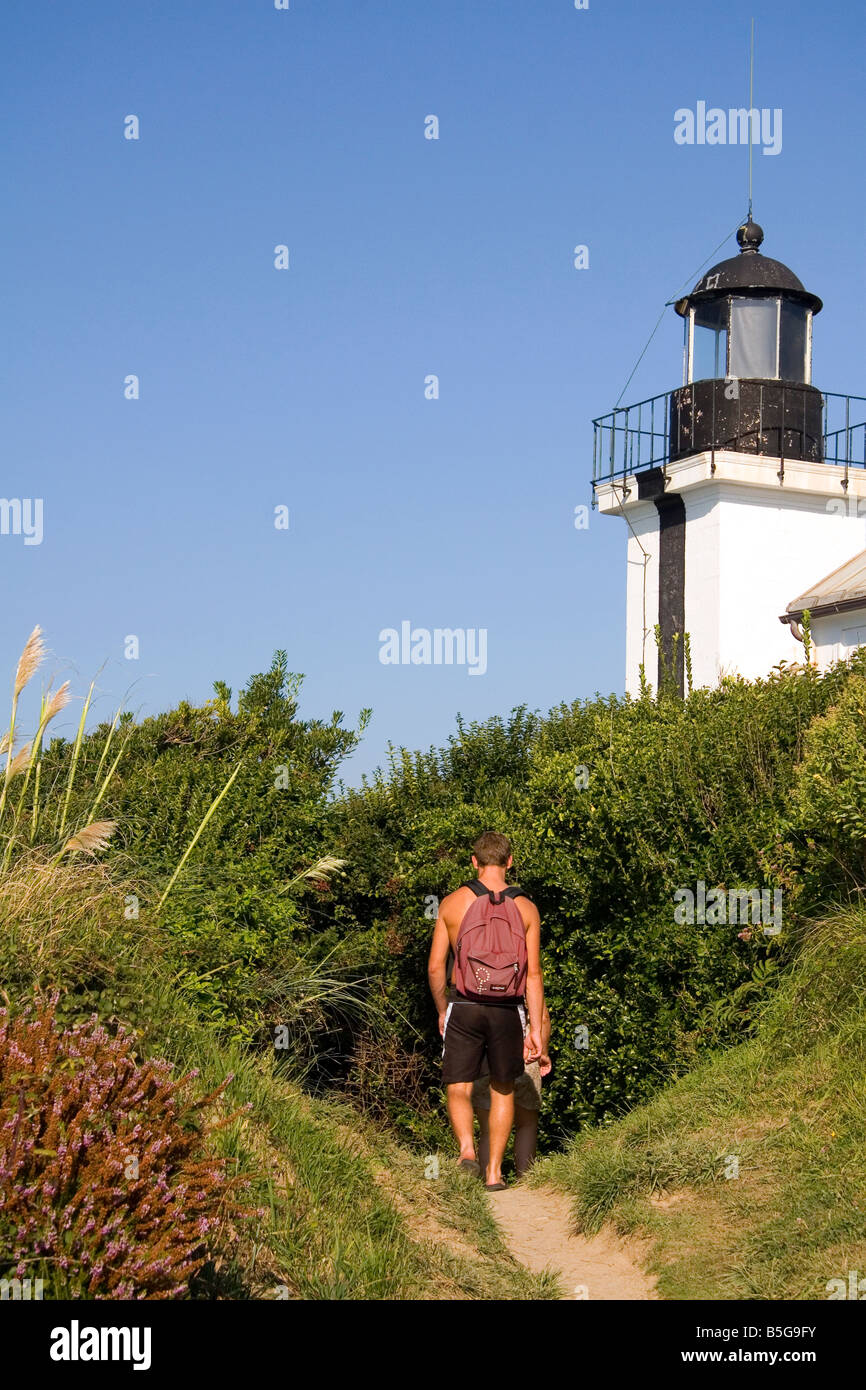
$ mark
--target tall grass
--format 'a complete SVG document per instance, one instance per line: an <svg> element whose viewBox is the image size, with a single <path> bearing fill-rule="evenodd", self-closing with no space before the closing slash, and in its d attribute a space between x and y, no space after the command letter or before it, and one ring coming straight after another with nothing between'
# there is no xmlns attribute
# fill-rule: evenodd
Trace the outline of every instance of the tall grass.
<svg viewBox="0 0 866 1390"><path fill-rule="evenodd" d="M63 800L57 810L52 833L46 834L42 803L41 773L45 733L51 722L70 702L69 683L65 682L52 694L43 692L37 728L32 740L15 752L20 697L43 663L46 650L41 628L36 625L26 642L16 666L8 727L2 741L6 759L0 790L0 837L5 843L0 869L7 872L15 853L39 841L53 844L58 862L66 854L76 853L95 854L106 847L115 828L114 821L96 821L96 813L111 779L105 779L91 807L88 820L67 837L68 814L86 718L95 686L92 682L81 713ZM23 828L28 803L30 807L30 824L25 842ZM115 715L103 752L103 760L118 720ZM35 783L32 801L27 800L32 776Z"/></svg>

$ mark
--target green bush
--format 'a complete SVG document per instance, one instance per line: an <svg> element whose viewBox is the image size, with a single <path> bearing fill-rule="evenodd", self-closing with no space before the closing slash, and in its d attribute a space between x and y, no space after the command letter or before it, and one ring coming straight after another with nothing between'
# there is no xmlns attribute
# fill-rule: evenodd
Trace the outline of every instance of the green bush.
<svg viewBox="0 0 866 1390"><path fill-rule="evenodd" d="M789 804L810 723L836 701L852 677L844 666L826 676L781 669L762 682L726 678L718 689L696 691L686 699L595 700L559 707L544 719L518 708L509 719L459 726L445 749L417 755L394 751L389 769L334 803L331 841L351 871L335 888L337 922L363 940L387 979L394 1028L409 1051L423 1038L428 1062L427 1085L437 1086L439 1043L424 968L437 900L470 877L469 848L481 829L506 831L515 845L515 877L541 909L546 989L553 1025L554 1070L547 1084L544 1126L548 1141L587 1122L607 1119L639 1102L694 1061L701 1049L741 1036L787 955L811 903L798 889L799 847L787 841ZM783 890L784 931L777 937L730 922L677 922L674 893L702 881L710 888Z"/></svg>
<svg viewBox="0 0 866 1390"><path fill-rule="evenodd" d="M749 1028L811 914L841 889L840 861L853 887L866 871L860 833L866 766L860 709L866 657L819 677L813 670L778 670L761 682L730 678L687 697L601 698L560 706L544 717L520 708L507 718L458 726L445 748L421 753L393 750L387 770L337 795L336 773L364 730L343 729L339 713L327 722L297 718L298 683L279 652L270 670L251 679L233 707L229 689L217 682L215 700L121 727L124 755L105 796L105 812L119 821L118 841L150 880L164 884L234 767L241 770L198 843L161 914L174 982L204 1020L230 1038L259 1044L292 1007L284 983L317 972L346 985L359 1001L385 990L386 1024L375 1047L364 1044L362 1095L389 1107L405 1133L414 1132L418 1084L435 1106L440 1042L427 990L426 959L437 901L470 876L469 847L482 828L503 828L515 844L515 876L539 905L555 1068L546 1086L545 1139L618 1114L688 1067L705 1048L732 1040ZM784 930L778 938L733 922L677 920L675 895L701 881L711 890L782 890ZM303 1055L329 1054L320 1081L346 1079L340 1056L361 1045L369 1020L334 1011L313 985L317 1024ZM104 731L96 730L82 742L70 820L86 806L97 779ZM56 740L45 753L42 786L64 785L71 748ZM298 870L331 853L345 862L345 872L305 880Z"/></svg>
<svg viewBox="0 0 866 1390"><path fill-rule="evenodd" d="M787 827L790 864L801 881L803 894L809 903L823 908L861 893L866 886L866 673L862 656L854 660L850 677L829 710L813 720L805 736L804 757L797 769Z"/></svg>
<svg viewBox="0 0 866 1390"><path fill-rule="evenodd" d="M256 1037L272 1015L265 1003L302 961L315 973L328 958L330 974L359 975L352 947L328 935L331 872L327 867L308 878L309 867L327 860L327 805L341 761L357 744L367 721L363 711L357 731L343 728L339 711L328 721L298 719L297 701L301 678L288 673L285 653L278 652L269 670L251 678L232 707L232 690L217 681L215 698L199 709L183 702L177 709L139 723L123 715L114 741L123 749L104 799L105 810L117 823L115 851L124 852L144 882L156 888L142 904L142 919L152 921L160 887L166 885L206 815L236 770L230 789L206 826L159 915L167 938L175 983L203 1020L246 1042ZM89 804L101 777L106 726L85 735L78 753L69 817L72 823ZM65 788L75 748L64 740L53 740L42 758L40 796L49 801Z"/></svg>

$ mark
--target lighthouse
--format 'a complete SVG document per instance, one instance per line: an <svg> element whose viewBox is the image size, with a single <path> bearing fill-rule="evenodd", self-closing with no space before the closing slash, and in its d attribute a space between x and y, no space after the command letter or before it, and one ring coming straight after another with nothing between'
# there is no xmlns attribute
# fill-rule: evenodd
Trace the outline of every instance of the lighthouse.
<svg viewBox="0 0 866 1390"><path fill-rule="evenodd" d="M594 421L593 491L598 512L622 518L627 527L626 690L636 695L643 684L658 685L664 676L683 691L686 643L693 686L714 686L723 675L765 676L776 664L803 660L802 624L779 620L819 577L833 572L866 548L866 399L819 390L811 382L813 323L823 304L786 265L762 253L763 229L749 218L737 231L738 253L712 267L674 307L684 324L683 383L670 393L616 409Z"/></svg>

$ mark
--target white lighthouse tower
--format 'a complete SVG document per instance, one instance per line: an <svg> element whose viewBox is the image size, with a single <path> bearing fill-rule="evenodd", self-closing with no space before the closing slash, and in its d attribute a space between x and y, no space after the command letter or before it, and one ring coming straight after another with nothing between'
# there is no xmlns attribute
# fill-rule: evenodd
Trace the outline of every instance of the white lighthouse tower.
<svg viewBox="0 0 866 1390"><path fill-rule="evenodd" d="M625 518L628 527L626 689L637 694L643 677L656 686L665 670L681 691L684 683L683 638L688 635L694 686L713 685L726 673L760 677L780 662L802 660L797 625L779 623L792 601L819 577L837 569L866 546L866 400L822 392L811 384L812 322L823 305L786 266L761 254L763 230L749 219L736 233L741 253L714 266L675 307L685 323L684 384L670 394L618 409L595 421L594 494L600 512Z"/></svg>

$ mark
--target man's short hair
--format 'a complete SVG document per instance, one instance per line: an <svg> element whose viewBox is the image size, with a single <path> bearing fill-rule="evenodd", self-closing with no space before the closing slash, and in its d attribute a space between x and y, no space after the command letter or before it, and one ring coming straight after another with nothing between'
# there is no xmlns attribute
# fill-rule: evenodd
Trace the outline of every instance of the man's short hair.
<svg viewBox="0 0 866 1390"><path fill-rule="evenodd" d="M491 865L505 867L512 854L512 847L507 837L497 832L487 831L478 838L473 846L473 854L480 867Z"/></svg>

